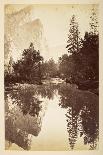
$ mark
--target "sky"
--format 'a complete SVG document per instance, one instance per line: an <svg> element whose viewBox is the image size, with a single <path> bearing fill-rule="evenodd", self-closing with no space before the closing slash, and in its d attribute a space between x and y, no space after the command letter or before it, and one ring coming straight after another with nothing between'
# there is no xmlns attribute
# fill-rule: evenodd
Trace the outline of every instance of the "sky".
<svg viewBox="0 0 103 155"><path fill-rule="evenodd" d="M42 21L41 22L43 25L45 37L47 41L48 49L48 54L45 54L45 51L43 57L44 55L45 60L48 60L51 56L56 62L58 59L58 57L65 53L67 53L67 49L65 48L67 44L67 36L69 31L70 25L69 27L71 17L74 13L76 16L77 20L79 24L79 29L81 37L83 37L85 32L89 30L89 24L91 12L92 9L95 8L97 13L99 12L97 11L98 5L85 4L70 5L72 4L63 4L55 5L51 4L49 5L43 4L41 5L32 5L32 9L31 20L34 20L38 18ZM12 9L9 9L9 13L13 11L14 12L19 11L19 10L24 8L28 6L26 5L12 5ZM43 52L42 53L43 55Z"/></svg>

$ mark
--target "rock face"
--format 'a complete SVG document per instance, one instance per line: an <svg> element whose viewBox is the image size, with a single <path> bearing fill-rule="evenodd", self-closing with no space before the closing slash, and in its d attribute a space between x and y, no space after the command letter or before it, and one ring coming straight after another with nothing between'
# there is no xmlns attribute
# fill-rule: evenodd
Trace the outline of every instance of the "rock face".
<svg viewBox="0 0 103 155"><path fill-rule="evenodd" d="M23 9L16 12L10 13L10 11L8 11L9 5L6 9L5 7L5 32L4 39L5 41L4 46L5 66L7 66L9 62L11 56L15 60L19 59L21 54L24 49L28 48L31 42L35 43L34 44L35 49L38 50L42 51L45 47L44 46L45 39L43 30L43 26L40 20L41 19L34 19L32 20L33 11L32 7L27 7Z"/></svg>

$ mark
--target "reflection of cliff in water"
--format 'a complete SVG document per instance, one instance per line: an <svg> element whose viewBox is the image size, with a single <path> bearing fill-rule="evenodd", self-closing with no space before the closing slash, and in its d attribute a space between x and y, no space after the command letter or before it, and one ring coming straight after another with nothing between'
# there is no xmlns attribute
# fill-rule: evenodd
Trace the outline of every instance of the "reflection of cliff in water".
<svg viewBox="0 0 103 155"><path fill-rule="evenodd" d="M67 120L67 124L68 138L71 149L74 149L75 145L76 142L78 137L83 137L84 141L84 145L89 144L91 150L92 149L96 149L97 145L98 137L99 119L98 121L99 111L98 104L99 101L97 96L87 91L81 91L67 86L61 85L60 90L59 88L59 93L61 96L60 103L59 103L62 108L67 108L67 112L66 116Z"/></svg>
<svg viewBox="0 0 103 155"><path fill-rule="evenodd" d="M11 141L9 142L15 143L21 147L25 149L30 149L30 139L29 141L30 136L29 135L31 134L37 137L41 129L42 121L43 116L45 112L45 108L46 104L42 105L42 101L38 98L32 95L35 95L35 92L31 90L31 91L28 89L20 89L20 90L9 93L5 98L6 102L6 113L5 128L6 128L5 132L5 136L6 140Z"/></svg>
<svg viewBox="0 0 103 155"><path fill-rule="evenodd" d="M16 91L13 91L5 93L5 107L6 111L5 130L5 137L9 142L14 143L23 148L24 149L29 150L31 145L32 137L31 135L36 136L38 136L41 131L42 133L42 121L49 103L48 102L49 100L53 100L55 95L57 95L58 100L60 97L59 103L59 107L67 109L66 115L67 127L68 139L68 143L71 149L76 149L76 144L78 143L78 139L81 138L83 139L84 146L85 145L89 144L89 149L96 149L98 140L98 130L99 126L98 121L98 111L99 113L98 104L98 96L87 91L81 91L72 86L68 84L50 84L44 85L44 84L40 86L28 85L21 85L17 87Z"/></svg>

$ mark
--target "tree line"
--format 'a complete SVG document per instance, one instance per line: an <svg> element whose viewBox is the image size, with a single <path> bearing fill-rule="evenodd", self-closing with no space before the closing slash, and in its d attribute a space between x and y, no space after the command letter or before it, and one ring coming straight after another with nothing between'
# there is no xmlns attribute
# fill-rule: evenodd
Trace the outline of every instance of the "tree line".
<svg viewBox="0 0 103 155"><path fill-rule="evenodd" d="M56 76L57 74L57 65L53 59L52 58L47 61L44 62L44 60L42 56L40 55L40 51L35 50L33 43L30 43L30 45L28 49L24 49L21 59L20 59L16 62L14 62L12 58L10 59L8 67L8 70L5 70L5 74L4 72L5 78L5 84L8 85L14 83L25 83L38 84L42 84L42 80L45 79L52 78Z"/></svg>
<svg viewBox="0 0 103 155"><path fill-rule="evenodd" d="M90 18L91 19L89 25L90 23L90 30L89 32L85 32L84 38L81 38L80 35L78 22L76 21L76 17L77 16L73 15L70 22L70 27L68 35L68 39L66 49L67 47L68 54L61 55L63 56L59 58L59 70L61 74L62 72L61 76L66 79L67 82L74 83L78 85L85 85L85 87L97 88L98 87L99 75L99 40L98 23L96 15L96 14L93 9L92 11L92 14Z"/></svg>
<svg viewBox="0 0 103 155"><path fill-rule="evenodd" d="M9 64L13 69L13 70L10 74L10 67L7 72L6 70L5 73L5 82L6 84L16 82L23 83L27 82L28 83L34 83L42 84L42 80L45 79L56 77L58 77L66 80L66 82L73 83L79 85L86 82L86 86L87 86L89 81L89 86L91 83L91 87L98 87L99 75L99 40L98 23L96 15L96 13L92 9L92 14L90 18L90 24L89 22L90 27L90 31L89 32L85 32L84 37L85 38L81 38L79 30L79 25L76 19L76 15L72 15L70 22L69 29L67 44L66 48L68 52L68 54L64 54L60 57L59 58L58 63L57 63L52 59L49 60L44 62L44 58L40 55L40 51L36 51L34 46L32 42L27 50L25 48L22 54L22 58L16 62L13 62L11 58Z"/></svg>

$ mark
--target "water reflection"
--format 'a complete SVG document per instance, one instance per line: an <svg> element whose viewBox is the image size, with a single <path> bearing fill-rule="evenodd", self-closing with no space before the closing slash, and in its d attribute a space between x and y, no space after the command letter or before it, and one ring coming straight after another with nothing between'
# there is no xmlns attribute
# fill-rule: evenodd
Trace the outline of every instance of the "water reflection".
<svg viewBox="0 0 103 155"><path fill-rule="evenodd" d="M6 135L5 133L6 140L11 141L13 143L15 143L24 149L28 150L29 149L30 149L31 136L29 135L31 134L35 136L39 136L38 135L41 129L41 117L39 113L41 108L40 105L41 102L35 99L34 98L34 102L32 101L31 100L31 98L29 98L30 100L31 102L30 103L28 99L29 106L25 101L24 103L25 99L24 96L21 96L21 101L19 97L19 100L12 99L12 101L14 102L10 103L11 98L12 97L8 96L9 110L6 115L6 119L5 123L6 127L5 125L6 131L5 129ZM10 105L10 104L14 104L14 105ZM23 101L22 103L20 102ZM23 99L24 97L24 101ZM15 101L15 104L14 103Z"/></svg>
<svg viewBox="0 0 103 155"><path fill-rule="evenodd" d="M48 105L44 104L43 103L43 98L53 99L55 91L55 86L52 85L51 87L47 86L41 87L37 86L39 87L32 86L34 87L29 87L24 85L23 87L19 86L17 91L13 91L6 93L5 94L5 108L6 112L5 129L6 127L5 134L5 138L10 142L15 143L19 146L26 150L30 149L30 143L31 139L28 138L31 138L30 134L35 135L33 136L38 136L39 132L40 132L42 123L42 119L45 113L46 107ZM40 99L41 97L42 99L42 100Z"/></svg>
<svg viewBox="0 0 103 155"><path fill-rule="evenodd" d="M98 129L99 123L98 125L99 120L98 115L99 110L98 107L98 97L95 95L89 92L85 91L81 91L68 86L61 85L60 90L59 88L59 93L61 96L60 102L59 105L63 108L67 108L66 119L67 117L67 124L68 138L71 149L74 149L76 141L79 135L83 137L84 141L84 145L89 144L90 146L89 150L90 149L96 149L98 137Z"/></svg>
<svg viewBox="0 0 103 155"><path fill-rule="evenodd" d="M68 135L68 143L70 147L67 147L72 149L77 149L76 145L78 142L79 137L83 140L84 146L88 144L89 145L89 149L96 149L98 142L98 125L99 120L98 115L99 110L98 107L98 96L89 92L77 90L76 87L74 87L68 84L50 84L46 85L46 84L41 86L27 85L20 85L17 90L8 92L5 92L5 115L6 113L5 122L5 138L8 142L9 141L11 147L11 143L14 143L26 150L30 150L31 148L32 136L34 136L38 137L39 133L42 132L42 128L43 116L44 118L46 112L49 105L49 101L51 100L55 102L54 99L56 97L58 101L58 105L62 108L66 109L67 112L65 114L67 125L67 130L66 128ZM60 130L58 127L58 125L54 124L56 129L56 130ZM56 138L54 135L54 139Z"/></svg>

